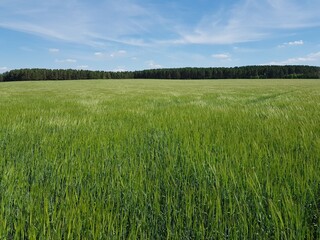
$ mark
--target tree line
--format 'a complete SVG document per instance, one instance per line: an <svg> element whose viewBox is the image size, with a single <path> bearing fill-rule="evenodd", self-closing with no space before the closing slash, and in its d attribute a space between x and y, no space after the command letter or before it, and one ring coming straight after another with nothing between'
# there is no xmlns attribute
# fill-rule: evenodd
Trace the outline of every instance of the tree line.
<svg viewBox="0 0 320 240"><path fill-rule="evenodd" d="M287 66L260 66L228 67L215 67L203 68L199 67L173 68L169 68L155 69L136 71L117 72L107 71L76 70L72 69L40 69L36 68L30 69L19 69L13 70L0 74L0 81L18 81L41 80L54 80L99 79L275 79L279 78L284 79L320 79L320 67L312 66L289 65Z"/></svg>

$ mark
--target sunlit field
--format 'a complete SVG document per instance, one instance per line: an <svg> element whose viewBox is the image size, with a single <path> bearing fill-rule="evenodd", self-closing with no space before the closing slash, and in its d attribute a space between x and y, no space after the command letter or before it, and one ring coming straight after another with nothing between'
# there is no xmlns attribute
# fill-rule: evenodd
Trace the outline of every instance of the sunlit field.
<svg viewBox="0 0 320 240"><path fill-rule="evenodd" d="M320 239L320 80L227 80L189 81L157 80L89 80L83 81L13 82L0 84L0 239L266 239Z"/></svg>

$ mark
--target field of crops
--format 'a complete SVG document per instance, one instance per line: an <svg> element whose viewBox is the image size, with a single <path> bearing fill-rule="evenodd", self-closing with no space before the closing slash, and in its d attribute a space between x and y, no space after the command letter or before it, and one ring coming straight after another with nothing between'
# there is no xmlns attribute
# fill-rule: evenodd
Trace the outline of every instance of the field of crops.
<svg viewBox="0 0 320 240"><path fill-rule="evenodd" d="M190 81L138 80L93 80L83 81L12 82L0 84L0 239L281 239L320 239L320 81L312 80L224 80Z"/></svg>

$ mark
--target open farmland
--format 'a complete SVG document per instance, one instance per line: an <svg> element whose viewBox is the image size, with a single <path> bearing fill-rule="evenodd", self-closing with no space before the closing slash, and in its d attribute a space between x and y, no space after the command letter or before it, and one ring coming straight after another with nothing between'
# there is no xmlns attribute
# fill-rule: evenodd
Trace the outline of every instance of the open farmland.
<svg viewBox="0 0 320 240"><path fill-rule="evenodd" d="M206 81L122 80L90 80L86 81L38 82L9 82L0 84L0 239L209 239L320 239L320 80L210 80Z"/></svg>

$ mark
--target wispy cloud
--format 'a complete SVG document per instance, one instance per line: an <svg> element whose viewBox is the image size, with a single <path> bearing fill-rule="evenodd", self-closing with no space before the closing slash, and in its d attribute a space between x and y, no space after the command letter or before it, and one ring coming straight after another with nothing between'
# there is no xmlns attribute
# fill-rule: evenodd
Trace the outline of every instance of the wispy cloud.
<svg viewBox="0 0 320 240"><path fill-rule="evenodd" d="M292 46L303 45L304 44L303 40L298 40L300 41L288 42L287 45Z"/></svg>
<svg viewBox="0 0 320 240"><path fill-rule="evenodd" d="M124 50L121 50L114 52L110 54L110 57L114 58L117 57L122 57L126 55L128 53Z"/></svg>
<svg viewBox="0 0 320 240"><path fill-rule="evenodd" d="M82 1L71 1L57 0L49 1L31 0L27 2L19 0L9 2L7 1L0 3L0 8L4 14L0 15L0 27L29 33L52 39L91 45L94 46L104 46L106 42L118 42L131 45L141 44L145 41L131 36L144 32L148 32L155 23L155 18L151 18L150 12L140 5L131 0L115 0L101 1L93 3Z"/></svg>
<svg viewBox="0 0 320 240"><path fill-rule="evenodd" d="M158 68L162 68L162 65L155 63L154 60L151 60L147 61L147 64L148 68L157 69Z"/></svg>
<svg viewBox="0 0 320 240"><path fill-rule="evenodd" d="M88 69L90 67L87 65L81 65L77 66L77 69Z"/></svg>
<svg viewBox="0 0 320 240"><path fill-rule="evenodd" d="M126 67L119 66L111 71L116 72L123 72L128 71L124 68Z"/></svg>
<svg viewBox="0 0 320 240"><path fill-rule="evenodd" d="M78 61L76 59L72 59L68 58L69 59L56 59L55 62L58 63L75 63Z"/></svg>
<svg viewBox="0 0 320 240"><path fill-rule="evenodd" d="M290 58L286 60L282 61L274 61L267 64L274 65L283 65L306 64L320 64L320 52L314 52L316 53L311 53L305 56L293 58Z"/></svg>
<svg viewBox="0 0 320 240"><path fill-rule="evenodd" d="M316 0L305 1L291 0L243 0L236 3L232 8L214 13L210 15L205 15L194 29L188 29L180 32L182 38L180 40L181 43L212 44L229 44L253 41L269 38L275 30L293 29L320 26L320 18L317 10L320 6L320 2Z"/></svg>
<svg viewBox="0 0 320 240"><path fill-rule="evenodd" d="M94 55L97 59L111 59L121 57L123 57L127 55L127 51L123 50L117 50L119 51L110 52L112 53L104 52L94 52L93 56Z"/></svg>
<svg viewBox="0 0 320 240"><path fill-rule="evenodd" d="M170 10L170 4L162 3L163 6L167 5L166 9L159 10L159 4L135 0L114 0L90 2L78 0L74 1L54 0L50 1L28 0L0 1L0 8L2 13L0 17L0 27L29 33L52 39L85 44L97 47L105 47L109 42L137 46L156 46L160 44L228 44L254 41L269 37L274 29L291 29L320 26L320 20L318 12L320 5L318 0L301 1L297 0L243 0L235 1L231 7L225 8L221 7L217 11L208 9L203 10L203 14L198 14L191 24L187 15L179 16L183 19L178 19L175 13L167 14Z"/></svg>
<svg viewBox="0 0 320 240"><path fill-rule="evenodd" d="M8 67L0 67L0 73L1 73L5 72L9 70Z"/></svg>
<svg viewBox="0 0 320 240"><path fill-rule="evenodd" d="M213 54L212 57L219 60L231 60L231 57L229 53L221 53L219 54Z"/></svg>
<svg viewBox="0 0 320 240"><path fill-rule="evenodd" d="M304 44L303 40L298 40L300 41L295 41L284 43L278 46L279 47L281 48L286 47L295 46L299 46L304 45Z"/></svg>
<svg viewBox="0 0 320 240"><path fill-rule="evenodd" d="M99 57L103 56L105 54L101 52L96 52L95 51L94 56Z"/></svg>
<svg viewBox="0 0 320 240"><path fill-rule="evenodd" d="M24 46L20 47L20 50L27 52L31 52L34 50L32 48Z"/></svg>
<svg viewBox="0 0 320 240"><path fill-rule="evenodd" d="M56 53L60 52L60 50L56 48L50 48L47 50L51 53Z"/></svg>

